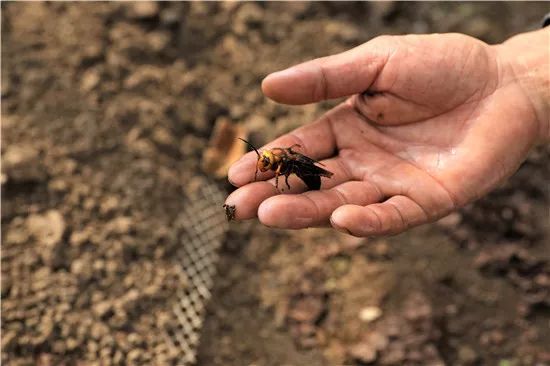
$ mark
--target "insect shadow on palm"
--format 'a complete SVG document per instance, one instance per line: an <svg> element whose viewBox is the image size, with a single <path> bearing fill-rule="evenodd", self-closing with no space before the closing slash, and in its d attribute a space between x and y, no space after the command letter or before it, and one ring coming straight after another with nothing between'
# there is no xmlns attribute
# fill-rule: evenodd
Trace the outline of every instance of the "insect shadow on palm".
<svg viewBox="0 0 550 366"><path fill-rule="evenodd" d="M292 174L298 176L307 186L309 190L319 190L321 186L321 177L331 178L333 173L315 164L323 165L323 164L294 150L295 147L301 148L300 144L295 144L287 148L273 148L269 150L265 150L261 153L249 142L243 139L239 138L255 151L258 157L254 179L256 182L258 171L262 172L271 171L275 171L275 185L278 189L278 180L281 175L285 176L285 182L289 190L290 188L288 177Z"/></svg>

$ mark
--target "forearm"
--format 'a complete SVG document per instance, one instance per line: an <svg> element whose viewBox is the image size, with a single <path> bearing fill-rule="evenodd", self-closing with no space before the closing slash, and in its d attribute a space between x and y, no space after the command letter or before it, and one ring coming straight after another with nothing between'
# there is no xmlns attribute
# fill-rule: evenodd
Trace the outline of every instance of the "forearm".
<svg viewBox="0 0 550 366"><path fill-rule="evenodd" d="M509 78L521 88L532 105L534 116L539 127L539 142L550 142L550 27L547 28L532 32L521 34L513 37L496 47L502 62L508 70L504 77Z"/></svg>

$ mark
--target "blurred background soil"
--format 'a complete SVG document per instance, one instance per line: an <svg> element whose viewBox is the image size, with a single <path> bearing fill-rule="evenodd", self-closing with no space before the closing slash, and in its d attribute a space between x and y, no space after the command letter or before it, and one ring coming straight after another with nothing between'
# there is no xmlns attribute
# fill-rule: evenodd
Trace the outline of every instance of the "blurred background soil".
<svg viewBox="0 0 550 366"><path fill-rule="evenodd" d="M259 85L264 75L298 62L346 50L381 34L462 32L494 44L517 33L536 28L548 8L548 3L301 3L2 3L2 362L8 365L177 364L182 351L167 346L157 330L174 322L169 310L181 281L181 266L172 255L181 244L177 220L187 201L210 178L201 171L201 156L216 121L223 119L241 123L256 146L316 118L337 102L295 107L277 105L262 96ZM334 365L338 364L423 365L550 365L550 242L549 213L550 149L538 148L507 183L484 199L438 222L395 237L363 240L320 229L291 232L263 228L254 221L232 224L222 249L218 275L202 332L198 356L200 365ZM227 182L218 183L230 192Z"/></svg>

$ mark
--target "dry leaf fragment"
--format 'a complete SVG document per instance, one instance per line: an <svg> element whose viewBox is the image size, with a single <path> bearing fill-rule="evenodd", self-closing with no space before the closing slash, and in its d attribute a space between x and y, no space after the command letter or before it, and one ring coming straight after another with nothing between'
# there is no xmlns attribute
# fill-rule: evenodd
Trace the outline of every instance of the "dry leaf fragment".
<svg viewBox="0 0 550 366"><path fill-rule="evenodd" d="M217 119L214 129L207 147L203 154L202 161L202 167L205 172L218 178L222 178L226 177L229 168L231 164L239 159L246 152L246 146L237 138L247 138L244 129L241 125L233 123L223 116Z"/></svg>

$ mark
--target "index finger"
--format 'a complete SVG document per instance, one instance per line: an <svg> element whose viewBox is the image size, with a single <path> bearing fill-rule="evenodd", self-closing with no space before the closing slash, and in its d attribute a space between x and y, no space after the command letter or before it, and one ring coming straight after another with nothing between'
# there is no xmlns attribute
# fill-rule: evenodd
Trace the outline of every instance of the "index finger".
<svg viewBox="0 0 550 366"><path fill-rule="evenodd" d="M278 147L285 148L297 143L301 147L296 150L305 155L314 159L319 160L328 158L334 155L336 151L336 139L333 132L333 122L342 117L347 107L345 104L340 104L315 122L308 124L278 138L258 150L264 150ZM247 153L230 167L228 174L229 181L234 185L239 187L253 181L258 157L254 151ZM258 172L258 180L265 180L274 176L274 172L270 171L266 172Z"/></svg>
<svg viewBox="0 0 550 366"><path fill-rule="evenodd" d="M379 37L357 47L342 53L309 61L269 75L262 81L262 89L265 95L278 102L288 104L304 104L361 93L370 88L381 72L388 59L394 43L391 38Z"/></svg>

